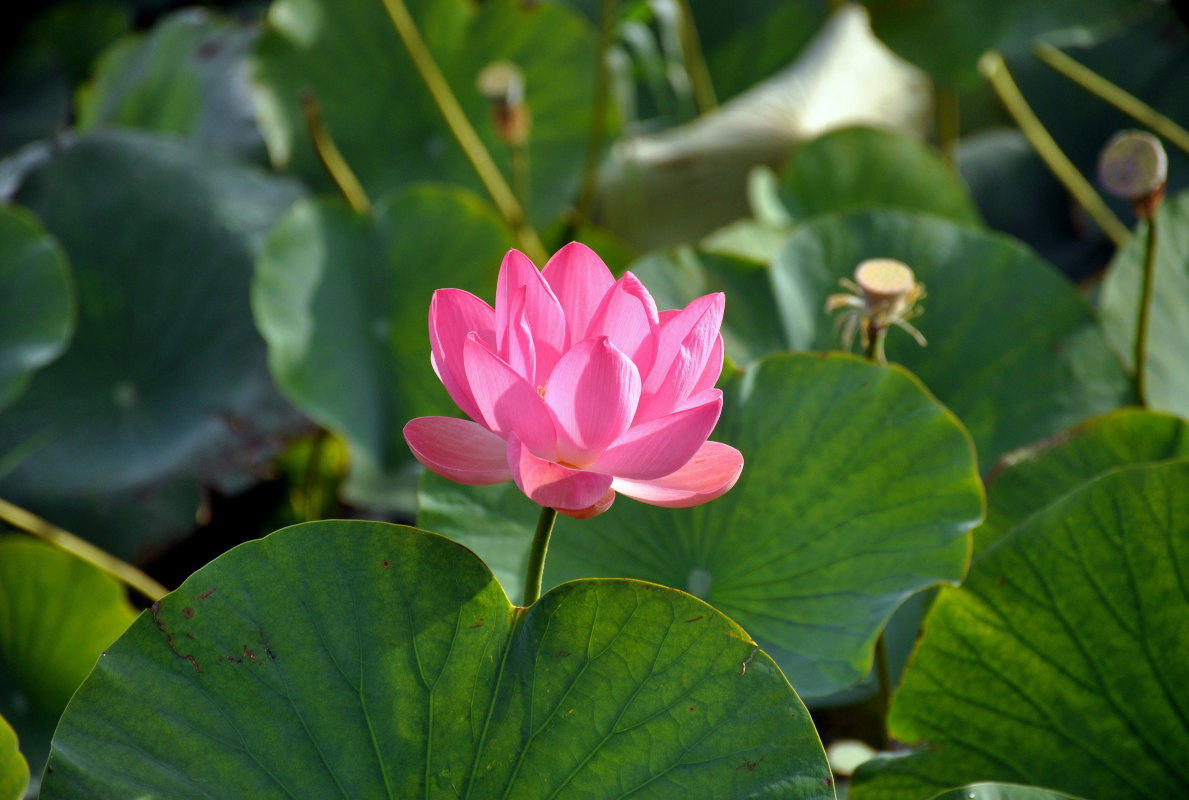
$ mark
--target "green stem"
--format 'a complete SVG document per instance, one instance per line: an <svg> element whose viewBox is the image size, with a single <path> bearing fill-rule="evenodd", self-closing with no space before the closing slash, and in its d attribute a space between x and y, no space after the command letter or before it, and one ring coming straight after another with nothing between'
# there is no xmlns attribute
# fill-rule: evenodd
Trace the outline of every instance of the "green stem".
<svg viewBox="0 0 1189 800"><path fill-rule="evenodd" d="M523 607L529 607L540 598L545 559L553 527L558 513L554 508L542 507L531 548L530 555L525 581Z"/></svg>
<svg viewBox="0 0 1189 800"><path fill-rule="evenodd" d="M874 324L869 324L868 329L867 344L865 352L865 357L872 362L882 366L887 366L887 360L884 346L887 332L887 326L878 326Z"/></svg>
<svg viewBox="0 0 1189 800"><path fill-rule="evenodd" d="M589 216L595 197L599 165L605 132L609 93L610 74L607 64L607 54L611 44L619 7L619 0L602 0L602 10L596 64L595 84L582 178L575 205L575 210L565 229L563 238L566 242L574 237L578 229Z"/></svg>
<svg viewBox="0 0 1189 800"><path fill-rule="evenodd" d="M717 101L710 74L700 42L693 16L690 0L679 0L681 16L679 32L686 69L691 82L696 103L700 114L708 113L717 107Z"/></svg>
<svg viewBox="0 0 1189 800"><path fill-rule="evenodd" d="M452 133L468 158L502 216L517 237L526 254L535 262L544 264L548 256L535 230L529 225L523 208L470 122L428 48L403 0L384 0L385 7L404 46Z"/></svg>
<svg viewBox="0 0 1189 800"><path fill-rule="evenodd" d="M361 215L369 214L371 205L365 191L338 148L323 121L319 104L313 92L307 90L301 94L301 101L305 118L317 155L341 193L354 210Z"/></svg>
<svg viewBox="0 0 1189 800"><path fill-rule="evenodd" d="M526 148L520 144L509 145L509 155L513 180L512 184L515 196L523 207L528 207L531 183Z"/></svg>
<svg viewBox="0 0 1189 800"><path fill-rule="evenodd" d="M1122 247L1130 237L1130 231L1116 216L1063 152L1031 109L1011 76L1001 55L991 50L979 59L979 72L988 80L1008 111L1015 120L1021 131L1052 172L1117 247Z"/></svg>
<svg viewBox="0 0 1189 800"><path fill-rule="evenodd" d="M1150 313L1154 283L1157 242L1155 217L1151 216L1148 221L1143 277L1136 334L1135 357L1135 377L1138 402L1144 407L1148 407L1147 384L1147 356L1150 322Z"/></svg>
<svg viewBox="0 0 1189 800"><path fill-rule="evenodd" d="M886 749L890 742L890 736L888 732L888 718L890 707L892 690L889 664L885 636L882 631L876 641L874 657L878 686L877 699L881 725L879 733L880 740L876 743L880 749Z"/></svg>
<svg viewBox="0 0 1189 800"><path fill-rule="evenodd" d="M1184 151L1189 152L1189 131L1116 85L1112 83L1050 44L1039 43L1033 47L1034 54L1043 62L1081 87L1101 98Z"/></svg>
<svg viewBox="0 0 1189 800"><path fill-rule="evenodd" d="M156 601L168 594L169 590L135 567L115 557L84 540L62 529L26 510L0 499L0 519L37 537L93 565L117 580L131 587L149 599Z"/></svg>
<svg viewBox="0 0 1189 800"><path fill-rule="evenodd" d="M952 168L956 168L958 163L958 146L960 135L960 118L958 94L952 87L939 87L937 94L938 138L938 147L943 161Z"/></svg>

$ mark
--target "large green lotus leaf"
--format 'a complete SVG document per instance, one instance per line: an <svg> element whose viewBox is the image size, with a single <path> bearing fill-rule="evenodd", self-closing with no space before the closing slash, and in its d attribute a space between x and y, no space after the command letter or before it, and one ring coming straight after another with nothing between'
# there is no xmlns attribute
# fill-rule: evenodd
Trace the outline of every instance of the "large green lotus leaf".
<svg viewBox="0 0 1189 800"><path fill-rule="evenodd" d="M98 61L93 79L78 100L78 128L85 131L104 126L130 127L188 136L208 147L259 163L267 160L263 138L256 124L248 71L248 57L259 29L216 16L201 8L188 8L159 20L146 34L129 37L111 46Z"/></svg>
<svg viewBox="0 0 1189 800"><path fill-rule="evenodd" d="M1002 783L977 783L945 791L935 796L932 800L1079 800L1069 795L1031 786Z"/></svg>
<svg viewBox="0 0 1189 800"><path fill-rule="evenodd" d="M1152 408L1189 416L1189 361L1185 358L1189 345L1189 259L1189 192L1184 192L1170 199L1156 217L1157 247L1148 336L1147 377L1148 404ZM1109 340L1121 354L1128 366L1133 368L1138 310L1148 235L1145 222L1127 244L1117 252L1105 279L1100 300L1103 327Z"/></svg>
<svg viewBox="0 0 1189 800"><path fill-rule="evenodd" d="M1184 577L1189 567L1189 460L1123 468L1089 482L1019 525L976 561L961 589L943 588L895 699L888 722L893 737L921 748L906 756L870 761L856 772L853 800L908 800L977 780L1020 782L1087 797L1170 798L1189 794L1189 728L1185 727L1189 706L1189 595Z"/></svg>
<svg viewBox="0 0 1189 800"><path fill-rule="evenodd" d="M81 684L101 654L135 619L136 612L127 601L123 587L98 569L65 552L23 536L0 536L0 716L8 719L20 735L22 749L38 773L45 761L54 725L74 691ZM0 741L0 765L3 761L3 745Z"/></svg>
<svg viewBox="0 0 1189 800"><path fill-rule="evenodd" d="M0 800L21 800L29 781L29 767L18 748L17 736L4 717L0 715Z"/></svg>
<svg viewBox="0 0 1189 800"><path fill-rule="evenodd" d="M379 203L368 217L357 214L339 200L315 199L296 204L274 229L257 264L252 300L258 326L269 345L269 363L280 387L304 412L349 440L355 469L367 468L383 477L412 460L400 430L414 416L454 413L455 408L430 365L427 315L434 290L446 285L466 289L482 297L494 297L495 280L502 257L514 242L496 212L467 190L422 185L399 190Z"/></svg>
<svg viewBox="0 0 1189 800"><path fill-rule="evenodd" d="M1011 453L988 477L988 512L986 522L974 531L975 553L981 551L1019 522L1089 480L1117 467L1189 457L1189 427L1184 420L1169 415L1134 409L1123 409L1090 420L1040 443Z"/></svg>
<svg viewBox="0 0 1189 800"><path fill-rule="evenodd" d="M929 216L892 211L875 211L811 219L796 229L774 261L771 275L789 349L828 349L840 347L836 321L823 309L828 295L841 291L839 279L851 276L856 265L867 258L888 257L908 263L928 289L923 315L912 321L929 340L923 349L904 332L893 328L887 337L887 357L913 371L963 422L975 440L982 469L989 469L1000 455L1064 429L1088 417L1124 405L1131 396L1129 380L1098 328L1092 311L1069 282L1028 248L1006 237Z"/></svg>
<svg viewBox="0 0 1189 800"><path fill-rule="evenodd" d="M948 166L924 143L900 133L868 128L847 128L826 134L798 148L784 171L783 188L793 214L798 217L869 207L888 207L932 213L959 222L978 224L980 219L969 192L953 169Z"/></svg>
<svg viewBox="0 0 1189 800"><path fill-rule="evenodd" d="M368 193L377 198L401 183L424 179L449 180L482 191L476 174L445 124L380 2L341 4L323 0L276 0L269 9L267 29L256 47L255 66L261 122L272 159L320 187L329 184L310 144L299 96L308 89L315 93L331 135ZM533 117L527 152L531 177L530 219L540 225L547 223L573 198L583 165L594 81L596 34L582 16L558 3L525 4L504 0L476 3L465 0L409 0L408 5L432 53L470 121L509 180L511 157L507 147L496 139L489 105L476 88L476 78L485 66L500 59L512 62L523 71L525 99Z"/></svg>
<svg viewBox="0 0 1189 800"><path fill-rule="evenodd" d="M33 372L59 356L66 347L73 330L75 317L74 297L67 260L61 247L28 212L16 207L0 207L0 410L13 401L25 388Z"/></svg>
<svg viewBox="0 0 1189 800"><path fill-rule="evenodd" d="M211 483L229 491L278 450L296 415L277 393L268 374L265 347L251 318L248 291L253 261L266 231L299 194L298 186L170 138L114 130L81 138L28 176L17 197L40 217L68 254L78 292L79 322L73 345L64 356L36 374L25 394L0 416L0 453L36 436L41 446L0 482L0 494L126 557L154 539L190 530L199 501L198 482Z"/></svg>
<svg viewBox="0 0 1189 800"><path fill-rule="evenodd" d="M136 622L105 656L75 696L58 725L42 798L336 797L635 798L834 797L829 768L809 715L774 663L726 616L685 593L635 581L579 581L557 588L528 609L514 607L483 563L457 544L431 533L370 521L309 522L240 546L203 568Z"/></svg>
<svg viewBox="0 0 1189 800"><path fill-rule="evenodd" d="M875 640L894 610L909 596L930 585L961 580L969 556L968 530L981 519L983 499L970 442L957 420L902 369L876 366L849 355L799 355L773 356L726 380L724 410L715 436L741 450L746 461L739 483L721 499L692 509L663 509L620 498L607 513L588 521L561 520L553 536L545 576L547 586L582 576L611 576L643 579L690 591L738 621L777 662L803 697L821 697L853 684L868 674ZM427 476L422 486L422 525L455 537L507 574L521 573L538 508L509 485L474 490Z"/></svg>
<svg viewBox="0 0 1189 800"><path fill-rule="evenodd" d="M946 85L970 85L978 82L977 61L986 50L1024 51L1038 38L1057 32L1076 35L1083 41L1133 15L1142 7L1129 0L1081 0L1038 4L1022 0L1001 0L997 2L972 4L963 0L863 0L870 13L874 32L897 54L929 72L938 83Z"/></svg>

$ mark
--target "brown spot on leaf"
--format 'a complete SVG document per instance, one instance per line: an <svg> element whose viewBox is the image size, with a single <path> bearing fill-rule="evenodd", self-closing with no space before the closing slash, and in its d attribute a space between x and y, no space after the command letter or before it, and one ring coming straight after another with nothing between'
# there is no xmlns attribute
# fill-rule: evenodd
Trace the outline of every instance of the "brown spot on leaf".
<svg viewBox="0 0 1189 800"><path fill-rule="evenodd" d="M571 652L567 651L558 651L557 655L561 658L567 658L571 656Z"/></svg>
<svg viewBox="0 0 1189 800"><path fill-rule="evenodd" d="M199 595L198 599L201 600L207 599L210 596L216 591L216 588L211 588Z"/></svg>
<svg viewBox="0 0 1189 800"><path fill-rule="evenodd" d="M704 615L698 615L698 616L685 620L686 623L690 623L702 620L704 617Z"/></svg>
<svg viewBox="0 0 1189 800"><path fill-rule="evenodd" d="M187 606L182 609L182 615L184 619L190 619L194 617L195 613L194 608Z"/></svg>
<svg viewBox="0 0 1189 800"><path fill-rule="evenodd" d="M833 787L834 783L833 777L830 775L826 775L822 780L822 785L826 787Z"/></svg>
<svg viewBox="0 0 1189 800"><path fill-rule="evenodd" d="M390 569L390 564L389 560L386 559L381 562L382 564L382 568L386 569Z"/></svg>
<svg viewBox="0 0 1189 800"><path fill-rule="evenodd" d="M689 712L695 712L696 710L696 706L691 705L688 709Z"/></svg>

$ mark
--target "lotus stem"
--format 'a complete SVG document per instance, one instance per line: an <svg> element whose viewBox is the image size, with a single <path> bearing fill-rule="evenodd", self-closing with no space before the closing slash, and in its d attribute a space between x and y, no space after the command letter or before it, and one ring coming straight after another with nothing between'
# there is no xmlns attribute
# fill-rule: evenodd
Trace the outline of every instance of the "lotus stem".
<svg viewBox="0 0 1189 800"><path fill-rule="evenodd" d="M529 607L540 598L545 559L551 535L558 513L555 509L548 507L542 507L531 547L530 556L525 581L523 607Z"/></svg>
<svg viewBox="0 0 1189 800"><path fill-rule="evenodd" d="M371 207L371 203L365 191L338 148L325 125L317 99L312 91L306 90L300 95L304 116L317 154L335 184L352 209L362 215L369 214Z"/></svg>
<svg viewBox="0 0 1189 800"><path fill-rule="evenodd" d="M498 210L514 233L525 252L535 263L544 264L549 257L538 235L528 222L524 210L466 115L428 48L403 0L384 0L385 7L409 55L448 126L474 168Z"/></svg>
<svg viewBox="0 0 1189 800"><path fill-rule="evenodd" d="M679 34L687 73L690 79L699 114L705 114L717 108L717 101L710 74L700 42L693 16L690 0L678 0L681 14L679 25Z"/></svg>
<svg viewBox="0 0 1189 800"><path fill-rule="evenodd" d="M1141 294L1137 322L1135 352L1135 378L1138 403L1143 407L1148 407L1147 379L1147 358L1151 308L1155 273L1157 243L1156 218L1153 214L1147 221L1147 231Z"/></svg>
<svg viewBox="0 0 1189 800"><path fill-rule="evenodd" d="M135 567L111 555L105 551L24 509L0 498L0 519L45 541L50 544L91 564L120 582L132 588L147 598L155 602L169 593L168 589Z"/></svg>
<svg viewBox="0 0 1189 800"><path fill-rule="evenodd" d="M1130 231L1116 216L1063 152L1030 107L1012 78L1002 57L998 52L989 51L980 58L979 71L990 83L1009 113L1015 120L1021 131L1052 172L1117 247L1122 247L1130 237Z"/></svg>
<svg viewBox="0 0 1189 800"><path fill-rule="evenodd" d="M958 147L960 136L960 117L958 93L952 87L940 87L937 92L938 144L938 149L943 160L951 169L956 169L958 165Z"/></svg>
<svg viewBox="0 0 1189 800"><path fill-rule="evenodd" d="M885 634L882 630L875 644L874 658L878 689L877 700L880 719L879 740L876 744L881 749L887 749L890 743L890 735L888 731L888 719L890 708L892 690Z"/></svg>
<svg viewBox="0 0 1189 800"><path fill-rule="evenodd" d="M611 44L619 8L619 0L603 0L596 63L594 94L591 110L590 127L587 139L583 173L573 215L566 227L564 238L567 241L573 238L578 228L589 217L594 200L597 186L598 170L605 132L610 86L610 78L607 57Z"/></svg>
<svg viewBox="0 0 1189 800"><path fill-rule="evenodd" d="M1124 90L1050 44L1039 43L1033 47L1034 54L1043 62L1078 85L1112 105L1184 151L1189 153L1189 131Z"/></svg>

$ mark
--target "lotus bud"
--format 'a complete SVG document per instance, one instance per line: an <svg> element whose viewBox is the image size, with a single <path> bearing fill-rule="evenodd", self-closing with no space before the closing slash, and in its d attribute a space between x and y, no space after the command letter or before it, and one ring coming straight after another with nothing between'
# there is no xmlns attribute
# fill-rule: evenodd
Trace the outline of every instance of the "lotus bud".
<svg viewBox="0 0 1189 800"><path fill-rule="evenodd" d="M480 72L477 79L477 89L491 104L496 132L502 141L510 146L523 146L527 140L531 127L531 115L525 101L525 82L522 70L510 61L500 60L487 65Z"/></svg>

